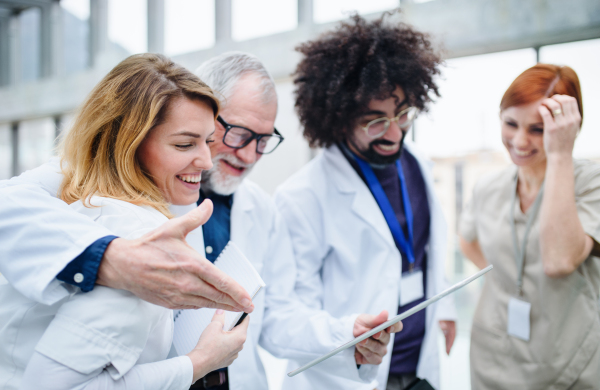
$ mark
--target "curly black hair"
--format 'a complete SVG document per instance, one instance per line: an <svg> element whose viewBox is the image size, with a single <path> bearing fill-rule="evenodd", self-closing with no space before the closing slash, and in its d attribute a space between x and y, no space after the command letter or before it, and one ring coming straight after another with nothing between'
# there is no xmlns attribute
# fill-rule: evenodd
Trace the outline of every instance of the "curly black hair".
<svg viewBox="0 0 600 390"><path fill-rule="evenodd" d="M356 14L333 31L327 32L315 40L300 45L295 49L304 55L294 74L296 109L304 129L304 136L312 147L327 147L344 140L372 99L387 99L398 86L403 88L409 103L424 111L433 94L439 96L438 88L433 77L440 73L441 57L434 52L428 36L402 23L385 23L385 18L398 11L385 13L381 18L370 22Z"/></svg>

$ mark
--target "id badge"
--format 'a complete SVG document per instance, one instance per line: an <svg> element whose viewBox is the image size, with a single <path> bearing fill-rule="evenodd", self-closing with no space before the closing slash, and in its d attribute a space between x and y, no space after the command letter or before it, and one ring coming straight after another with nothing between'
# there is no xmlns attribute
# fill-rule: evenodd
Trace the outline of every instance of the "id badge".
<svg viewBox="0 0 600 390"><path fill-rule="evenodd" d="M508 308L508 327L507 331L509 335L516 337L525 341L529 341L530 337L530 319L531 303L512 297L509 301Z"/></svg>
<svg viewBox="0 0 600 390"><path fill-rule="evenodd" d="M422 270L414 270L412 271L403 273L400 282L398 291L399 293L398 301L400 306L404 306L408 304L424 297L423 282L423 274Z"/></svg>

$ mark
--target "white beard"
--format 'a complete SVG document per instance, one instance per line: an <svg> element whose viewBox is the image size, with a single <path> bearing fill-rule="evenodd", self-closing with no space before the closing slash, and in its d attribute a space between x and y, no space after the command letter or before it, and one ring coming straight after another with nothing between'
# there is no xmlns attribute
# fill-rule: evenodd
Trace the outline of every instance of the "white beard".
<svg viewBox="0 0 600 390"><path fill-rule="evenodd" d="M236 157L230 154L222 153L213 158L213 167L209 170L202 173L202 188L220 195L230 195L234 193L243 180L250 172L254 164L245 164ZM222 160L226 161L237 167L244 167L245 169L241 176L235 176L222 172L220 161Z"/></svg>

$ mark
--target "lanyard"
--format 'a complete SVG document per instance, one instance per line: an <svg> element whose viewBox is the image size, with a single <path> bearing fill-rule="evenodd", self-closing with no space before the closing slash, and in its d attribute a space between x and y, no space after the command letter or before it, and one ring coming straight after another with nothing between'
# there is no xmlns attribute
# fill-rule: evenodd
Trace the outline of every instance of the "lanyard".
<svg viewBox="0 0 600 390"><path fill-rule="evenodd" d="M514 183L512 198L510 213L510 223L512 234L513 247L518 270L517 289L517 294L522 296L522 282L524 267L524 262L528 238L533 222L539 210L543 196L544 185L543 183L535 200L530 210L530 213L527 219L523 241L521 249L519 249L518 239L516 230L514 212L516 203L518 178L517 176Z"/></svg>
<svg viewBox="0 0 600 390"><path fill-rule="evenodd" d="M356 156L354 156L356 161L365 177L368 186L372 192L382 212L390 230L396 242L407 256L409 264L409 270L413 270L415 259L413 245L413 215L406 183L401 164L398 159L396 162L397 169L401 187L404 210L408 228L408 237L406 237L399 223L391 205L382 187L369 164Z"/></svg>

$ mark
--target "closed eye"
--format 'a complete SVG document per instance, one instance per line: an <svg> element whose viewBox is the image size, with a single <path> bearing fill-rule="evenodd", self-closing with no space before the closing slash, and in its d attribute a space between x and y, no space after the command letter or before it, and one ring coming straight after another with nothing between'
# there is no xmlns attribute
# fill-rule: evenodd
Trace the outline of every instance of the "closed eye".
<svg viewBox="0 0 600 390"><path fill-rule="evenodd" d="M179 144L174 146L178 147L176 148L183 149L188 149L194 145L190 144Z"/></svg>

